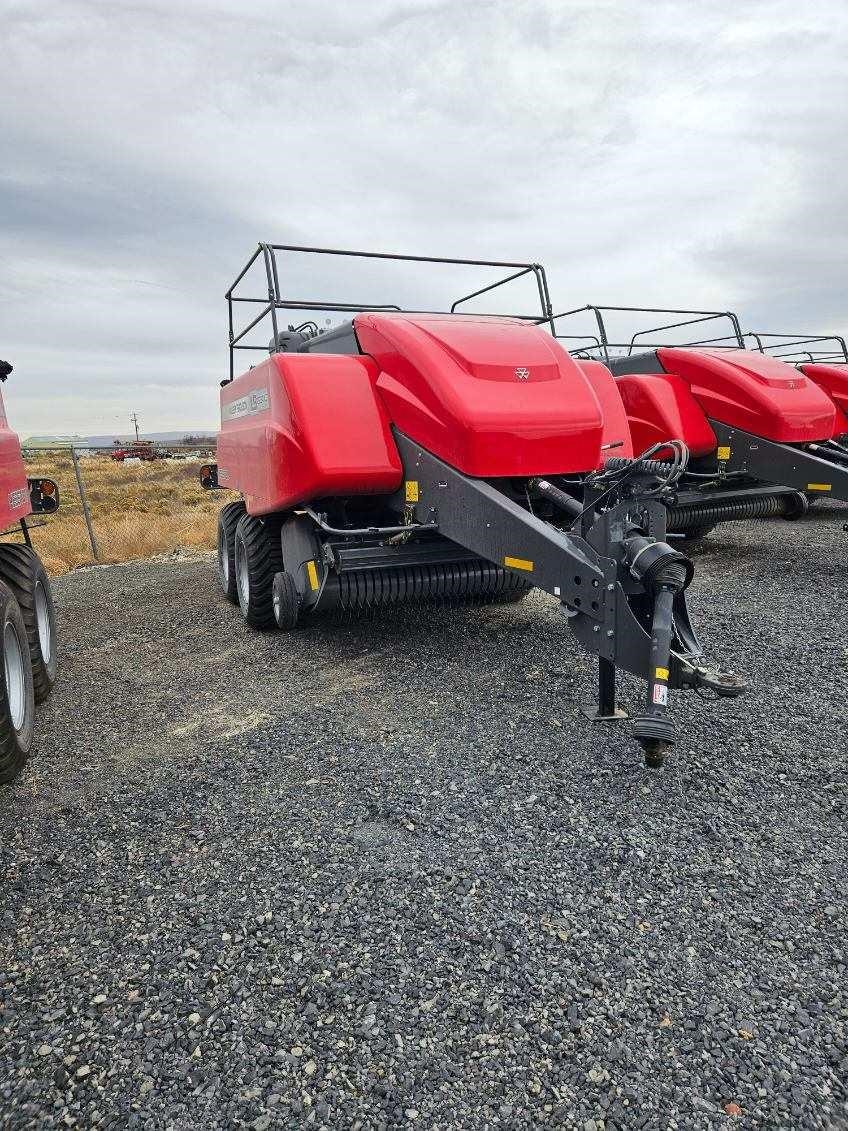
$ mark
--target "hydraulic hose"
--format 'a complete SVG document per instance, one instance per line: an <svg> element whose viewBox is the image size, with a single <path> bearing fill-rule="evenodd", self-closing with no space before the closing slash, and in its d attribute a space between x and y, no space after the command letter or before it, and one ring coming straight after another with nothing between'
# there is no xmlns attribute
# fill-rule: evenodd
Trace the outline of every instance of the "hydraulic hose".
<svg viewBox="0 0 848 1131"><path fill-rule="evenodd" d="M604 472L624 470L630 467L635 463L639 463L639 470L648 473L663 476L670 474L674 465L670 462L648 459L641 459L635 460L622 457L610 457L605 460Z"/></svg>
<svg viewBox="0 0 848 1131"><path fill-rule="evenodd" d="M583 505L567 493L545 479L532 479L529 485L531 490L552 502L556 507L572 517L576 518L582 513Z"/></svg>

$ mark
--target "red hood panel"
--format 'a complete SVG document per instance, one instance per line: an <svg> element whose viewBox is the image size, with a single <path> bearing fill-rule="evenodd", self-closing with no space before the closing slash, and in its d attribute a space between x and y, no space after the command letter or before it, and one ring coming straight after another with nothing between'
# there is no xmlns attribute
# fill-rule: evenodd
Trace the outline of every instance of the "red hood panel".
<svg viewBox="0 0 848 1131"><path fill-rule="evenodd" d="M375 360L380 371L376 384L393 425L448 463L469 475L484 477L547 475L593 470L599 465L603 425L600 405L592 387L578 365L547 332L517 320L465 316L368 313L356 316L354 323L361 348Z"/></svg>
<svg viewBox="0 0 848 1131"><path fill-rule="evenodd" d="M833 401L837 408L837 419L833 435L843 435L848 432L848 365L839 365L820 363L801 364L798 369L822 388Z"/></svg>
<svg viewBox="0 0 848 1131"><path fill-rule="evenodd" d="M677 374L686 381L709 418L776 442L797 443L830 438L834 432L836 409L829 397L809 378L784 362L747 350L717 350L671 347L657 349L657 355L666 372Z"/></svg>

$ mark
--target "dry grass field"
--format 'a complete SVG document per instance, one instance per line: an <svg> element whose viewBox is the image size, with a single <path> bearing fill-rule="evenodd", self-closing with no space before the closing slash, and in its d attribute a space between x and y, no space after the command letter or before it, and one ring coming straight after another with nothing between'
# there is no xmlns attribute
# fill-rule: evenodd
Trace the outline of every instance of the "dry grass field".
<svg viewBox="0 0 848 1131"><path fill-rule="evenodd" d="M211 549L215 546L217 515L221 505L233 496L225 492L205 492L198 481L199 462L191 461L158 460L151 463L124 464L99 456L79 460L99 548L99 560L105 564L145 558L179 549ZM54 478L60 486L60 511L47 519L45 525L32 531L33 543L53 576L93 562L71 457L62 453L40 453L27 459L28 475Z"/></svg>

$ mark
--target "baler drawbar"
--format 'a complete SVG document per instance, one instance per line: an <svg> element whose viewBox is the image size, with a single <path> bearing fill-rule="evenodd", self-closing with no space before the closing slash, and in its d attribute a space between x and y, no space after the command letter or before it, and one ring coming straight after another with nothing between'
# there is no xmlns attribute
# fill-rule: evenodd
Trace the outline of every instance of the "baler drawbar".
<svg viewBox="0 0 848 1131"><path fill-rule="evenodd" d="M615 705L615 672L618 667L646 680L646 700L633 729L650 765L660 765L676 736L668 711L669 689L684 688L735 697L745 688L738 676L709 669L689 618L685 594L694 574L692 561L665 541L670 501L690 459L686 446L670 435L635 459L630 452L604 458L622 444L609 436L598 390L579 364L540 325L552 316L544 271L538 264L439 259L262 244L229 290L231 377L222 383L217 463L201 469L204 486L239 490L244 500L223 507L219 527L219 573L222 589L256 628L292 628L327 609L362 610L413 599L519 599L536 586L558 598L577 640L600 661L597 719L621 716ZM444 311L412 311L393 306L286 299L279 291L278 252L496 268L509 274L456 300ZM508 316L458 312L457 307L525 276L535 283L541 312ZM279 330L276 313L288 309L353 313L354 318L322 335L314 322ZM270 356L238 377L231 357L235 348L264 348ZM268 298L245 295L238 289L256 263L264 267ZM254 302L263 309L243 330L232 326L235 302ZM268 316L273 324L270 346L249 346L244 339Z"/></svg>

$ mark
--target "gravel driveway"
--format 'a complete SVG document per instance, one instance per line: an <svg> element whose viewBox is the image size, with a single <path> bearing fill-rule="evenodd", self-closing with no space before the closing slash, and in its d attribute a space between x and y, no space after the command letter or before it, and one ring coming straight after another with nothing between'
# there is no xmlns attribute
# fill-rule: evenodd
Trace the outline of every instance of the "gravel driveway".
<svg viewBox="0 0 848 1131"><path fill-rule="evenodd" d="M3 1127L510 1127L544 1125L579 1128L848 1127L848 1070L846 652L846 511L834 507L802 522L725 526L701 553L693 603L698 625L717 659L751 677L750 695L718 705L677 697L682 742L662 771L646 772L625 727L594 727L574 713L593 688L593 664L577 650L554 602L536 593L518 606L402 610L370 621L312 627L289 636L254 634L215 592L211 559L185 558L79 571L57 581L63 647L61 683L39 718L39 753L14 786L0 789L0 1119Z"/></svg>

